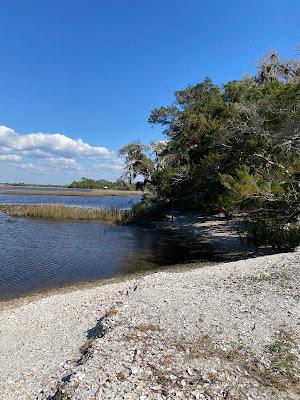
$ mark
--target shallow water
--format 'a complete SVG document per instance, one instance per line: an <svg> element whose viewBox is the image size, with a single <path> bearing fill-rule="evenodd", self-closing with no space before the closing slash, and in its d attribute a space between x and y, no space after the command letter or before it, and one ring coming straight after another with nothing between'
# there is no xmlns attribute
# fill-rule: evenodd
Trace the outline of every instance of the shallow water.
<svg viewBox="0 0 300 400"><path fill-rule="evenodd" d="M23 218L16 218L0 213L0 299L11 298L48 288L60 287L85 281L91 281L139 271L149 271L159 267L196 261L221 261L230 250L223 247L218 249L215 244L204 242L202 236L151 228L145 228L133 226L108 226L99 222L51 221ZM0 194L0 204L25 204L56 203L92 207L108 207L129 208L139 200L139 196L127 197L93 197L8 195Z"/></svg>
<svg viewBox="0 0 300 400"><path fill-rule="evenodd" d="M100 208L111 208L128 209L141 200L141 196L136 195L134 196L63 196L44 195L4 194L0 194L0 204L13 204L22 205L27 204L31 205L46 204L63 204L73 206L87 207Z"/></svg>

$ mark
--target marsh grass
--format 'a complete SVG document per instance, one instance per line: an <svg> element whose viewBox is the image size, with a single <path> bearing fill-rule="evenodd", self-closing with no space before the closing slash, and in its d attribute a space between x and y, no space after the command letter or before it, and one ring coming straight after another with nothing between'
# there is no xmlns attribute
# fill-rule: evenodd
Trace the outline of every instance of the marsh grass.
<svg viewBox="0 0 300 400"><path fill-rule="evenodd" d="M0 205L0 212L4 212L16 217L26 217L53 220L97 220L112 224L121 224L130 223L138 225L146 225L157 219L162 219L163 215L159 209L159 213L156 208L150 210L143 205L137 204L130 210L122 210L115 208L107 208L99 209L76 207L67 206L62 204L55 205Z"/></svg>
<svg viewBox="0 0 300 400"><path fill-rule="evenodd" d="M5 205L0 207L0 211L5 212L12 216L19 217L26 217L53 220L97 220L112 224L122 224L130 221L132 216L132 212L124 210L116 209L111 208L111 209L106 208L102 209L93 209L73 207L62 205Z"/></svg>

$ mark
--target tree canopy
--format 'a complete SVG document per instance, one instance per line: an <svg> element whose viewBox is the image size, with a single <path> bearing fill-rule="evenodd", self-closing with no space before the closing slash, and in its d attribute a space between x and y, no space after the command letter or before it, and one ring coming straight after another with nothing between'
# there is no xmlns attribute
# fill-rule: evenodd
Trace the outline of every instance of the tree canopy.
<svg viewBox="0 0 300 400"><path fill-rule="evenodd" d="M197 84L175 92L175 98L173 104L154 109L149 118L149 123L161 125L166 139L161 146L154 148L156 163L145 154L143 145L129 145L120 151L126 155L127 175L131 178L139 174L151 179L151 186L157 200L166 204L171 201L189 208L228 210L238 209L261 213L273 213L287 219L299 212L300 144L300 64L298 60L281 60L277 53L273 53L261 62L256 75L234 80L222 85L216 85L208 78Z"/></svg>
<svg viewBox="0 0 300 400"><path fill-rule="evenodd" d="M123 176L131 184L136 178L140 176L144 178L144 180L150 180L151 176L154 169L153 161L145 153L149 150L149 146L144 145L138 142L132 142L120 149L119 152L120 155L125 156L125 168Z"/></svg>

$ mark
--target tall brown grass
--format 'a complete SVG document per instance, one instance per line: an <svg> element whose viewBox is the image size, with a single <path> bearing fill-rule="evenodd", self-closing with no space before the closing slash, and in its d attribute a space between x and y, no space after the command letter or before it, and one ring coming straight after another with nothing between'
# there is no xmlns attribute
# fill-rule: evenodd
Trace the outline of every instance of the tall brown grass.
<svg viewBox="0 0 300 400"><path fill-rule="evenodd" d="M132 212L118 209L93 209L73 207L62 205L0 205L0 211L8 213L10 215L18 217L26 217L53 220L97 220L106 222L112 224L122 224L130 221L132 217Z"/></svg>

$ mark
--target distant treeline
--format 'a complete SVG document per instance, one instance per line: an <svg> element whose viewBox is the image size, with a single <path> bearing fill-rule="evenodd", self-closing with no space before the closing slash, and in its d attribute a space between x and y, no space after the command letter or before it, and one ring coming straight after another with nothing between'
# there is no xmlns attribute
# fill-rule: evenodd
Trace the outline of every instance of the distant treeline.
<svg viewBox="0 0 300 400"><path fill-rule="evenodd" d="M85 189L103 189L124 190L134 190L136 189L135 184L133 184L125 183L124 181L120 180L113 182L103 179L96 180L83 177L80 181L73 181L68 187L72 188Z"/></svg>

